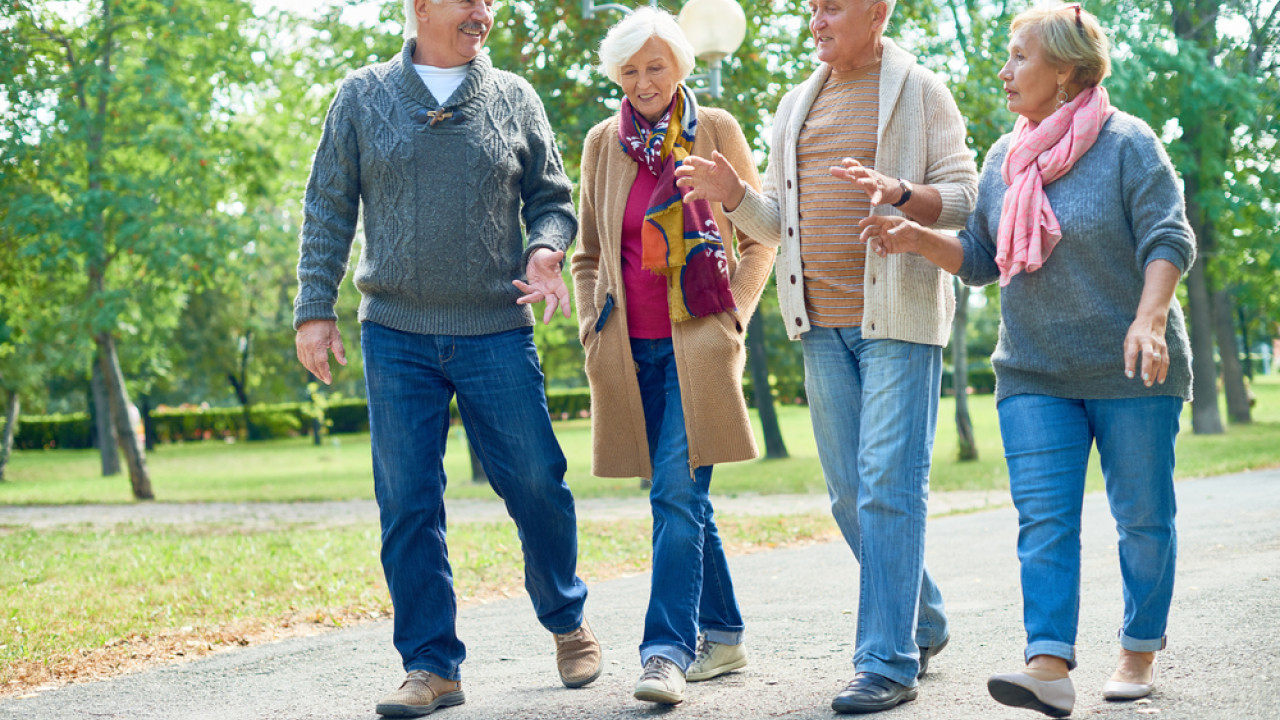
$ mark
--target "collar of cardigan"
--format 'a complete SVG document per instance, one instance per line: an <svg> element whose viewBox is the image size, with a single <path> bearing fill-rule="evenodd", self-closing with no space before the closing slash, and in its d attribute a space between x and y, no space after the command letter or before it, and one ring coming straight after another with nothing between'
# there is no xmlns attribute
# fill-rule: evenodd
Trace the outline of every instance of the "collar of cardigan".
<svg viewBox="0 0 1280 720"><path fill-rule="evenodd" d="M400 87L410 98L429 110L440 108L442 104L433 97L414 68L413 56L417 43L416 38L408 38L404 43L399 58L398 78ZM492 62L487 53L482 52L469 63L466 78L450 98L445 98L449 107L456 107L464 104L479 94L492 69Z"/></svg>

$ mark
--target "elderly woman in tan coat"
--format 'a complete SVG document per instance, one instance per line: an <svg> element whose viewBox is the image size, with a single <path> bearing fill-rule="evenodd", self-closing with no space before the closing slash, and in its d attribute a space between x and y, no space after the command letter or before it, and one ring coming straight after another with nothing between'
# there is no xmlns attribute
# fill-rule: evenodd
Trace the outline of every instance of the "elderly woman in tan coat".
<svg viewBox="0 0 1280 720"><path fill-rule="evenodd" d="M683 202L673 171L689 154L707 157L718 151L753 186L760 185L747 143L736 121L723 110L699 108L683 81L693 65L693 51L672 17L666 12L642 7L615 26L600 45L602 68L624 91L620 112L592 128L586 139L581 167L580 242L571 262L588 378L592 389L593 473L598 476L652 478L650 497L653 516L653 579L640 652L643 672L635 692L636 699L665 704L681 703L686 681L706 680L746 665L742 622L708 493L713 464L755 458L757 452L740 383L745 361L744 331L762 293L775 251L736 231L717 203Z"/></svg>

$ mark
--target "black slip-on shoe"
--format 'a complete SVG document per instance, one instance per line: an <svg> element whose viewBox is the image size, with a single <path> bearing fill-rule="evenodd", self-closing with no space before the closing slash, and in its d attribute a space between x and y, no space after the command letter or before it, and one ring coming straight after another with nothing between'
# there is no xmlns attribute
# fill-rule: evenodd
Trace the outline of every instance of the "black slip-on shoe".
<svg viewBox="0 0 1280 720"><path fill-rule="evenodd" d="M919 664L919 670L917 675L917 679L923 678L927 672L931 658L939 654L942 650L946 648L949 642L949 635L940 643L931 647L919 646L919 653L920 657Z"/></svg>
<svg viewBox="0 0 1280 720"><path fill-rule="evenodd" d="M917 688L905 686L879 674L868 672L859 672L846 688L833 699L831 707L835 712L843 714L861 714L879 712L916 699L918 693Z"/></svg>

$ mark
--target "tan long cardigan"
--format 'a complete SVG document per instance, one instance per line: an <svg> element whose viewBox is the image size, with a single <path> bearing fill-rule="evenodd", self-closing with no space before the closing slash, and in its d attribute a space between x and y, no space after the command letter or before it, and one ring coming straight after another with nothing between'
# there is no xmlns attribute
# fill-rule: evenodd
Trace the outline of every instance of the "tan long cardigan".
<svg viewBox="0 0 1280 720"><path fill-rule="evenodd" d="M581 339L586 355L585 369L592 391L593 474L600 477L652 477L644 414L629 338L626 297L622 274L621 231L626 202L638 171L638 164L625 153L618 140L619 117L615 115L591 129L584 145L580 180L580 238L571 261ZM759 456L740 385L745 363L744 331L767 281L776 251L735 230L717 203L711 206L724 240L736 310L673 324L673 344L688 438L690 472L700 466L750 459ZM735 120L724 110L702 107L692 154L707 158L717 149L754 188L761 185L747 142ZM611 298L613 307L597 331L598 319Z"/></svg>

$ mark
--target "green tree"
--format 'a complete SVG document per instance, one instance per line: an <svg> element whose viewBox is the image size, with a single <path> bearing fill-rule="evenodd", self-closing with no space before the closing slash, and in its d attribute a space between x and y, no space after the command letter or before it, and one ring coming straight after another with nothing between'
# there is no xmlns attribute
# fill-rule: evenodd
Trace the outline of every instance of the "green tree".
<svg viewBox="0 0 1280 720"><path fill-rule="evenodd" d="M42 271L80 286L66 297L71 316L66 332L92 337L108 392L111 415L127 459L135 498L153 498L143 450L129 427L129 396L119 355L162 339L173 327L188 287L208 275L235 245L237 223L224 206L238 162L256 152L236 131L234 120L245 99L240 90L256 73L251 45L242 33L251 14L248 0L95 0L74 14L57 2L5 0L1 6L4 32L0 40L0 83L5 101L5 126L13 129L1 139L3 156L32 171L31 192L13 200L4 220L6 230L26 252L42 258Z"/></svg>

